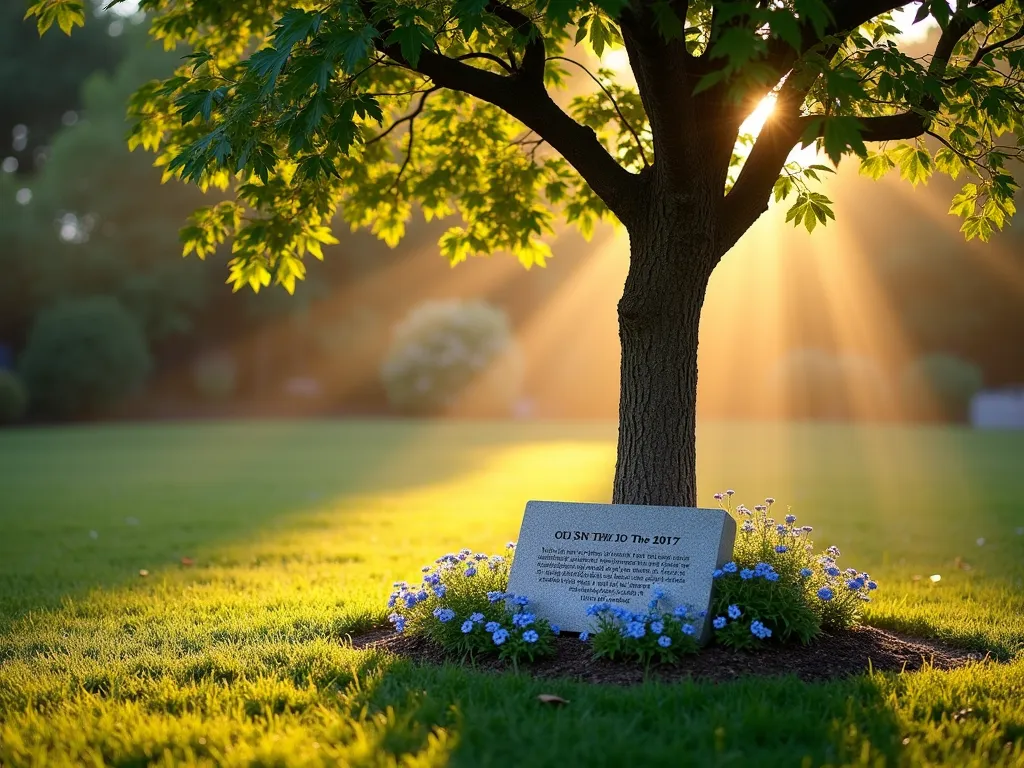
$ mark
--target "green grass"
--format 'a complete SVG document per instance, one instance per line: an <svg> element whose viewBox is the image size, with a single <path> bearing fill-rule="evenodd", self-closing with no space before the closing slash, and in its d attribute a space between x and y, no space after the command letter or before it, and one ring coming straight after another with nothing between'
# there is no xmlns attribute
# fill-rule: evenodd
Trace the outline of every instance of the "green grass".
<svg viewBox="0 0 1024 768"><path fill-rule="evenodd" d="M0 433L0 765L561 765L1024 765L1024 534L1024 435L926 429L712 424L700 433L700 501L729 485L750 505L771 494L814 527L817 544L838 544L847 563L867 570L883 584L868 621L987 650L1005 662L945 672L870 675L837 684L807 684L791 679L617 689L485 674L457 667L419 668L385 655L346 648L346 637L381 620L391 581L415 576L422 562L462 545L494 552L515 535L526 499L608 500L615 431L610 425L279 423L12 430ZM572 700L564 708L543 708L534 697L546 691Z"/></svg>

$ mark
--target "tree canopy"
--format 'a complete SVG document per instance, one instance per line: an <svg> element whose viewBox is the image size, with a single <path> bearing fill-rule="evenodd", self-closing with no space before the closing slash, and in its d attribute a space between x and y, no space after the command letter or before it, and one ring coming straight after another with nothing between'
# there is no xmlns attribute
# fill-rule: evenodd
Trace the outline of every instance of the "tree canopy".
<svg viewBox="0 0 1024 768"><path fill-rule="evenodd" d="M724 158L715 209L721 251L727 250L766 208L769 198L789 201L787 219L810 230L834 217L830 200L814 187L829 167L788 161L794 145L817 143L833 164L848 154L859 156L863 172L877 178L893 170L915 185L937 171L967 181L951 203L967 238L987 239L1013 216L1016 182L1006 163L1024 153L1024 17L1021 0L928 0L910 4L919 23L931 18L940 28L930 52L919 56L902 49L891 13L902 4L888 0L466 0L141 0L140 8L152 14L152 33L171 49L185 43L192 51L173 77L144 86L131 101L132 145L155 151L166 173L207 187L234 188L235 197L198 210L183 231L185 251L205 256L226 240L233 241L229 282L258 289L273 282L292 290L308 255L320 258L336 215L394 244L417 207L427 219L453 217L439 244L451 263L497 251L510 251L525 265L542 264L550 254L544 239L559 216L588 234L601 218L617 218L629 226L637 183L658 170L684 195L688 173ZM81 1L39 0L28 8L42 30L55 23L66 30L83 21ZM609 68L587 64L617 46L625 46L637 85L622 83ZM757 136L741 134L742 121L767 97L776 99L775 113ZM584 74L590 90L562 98L575 72Z"/></svg>

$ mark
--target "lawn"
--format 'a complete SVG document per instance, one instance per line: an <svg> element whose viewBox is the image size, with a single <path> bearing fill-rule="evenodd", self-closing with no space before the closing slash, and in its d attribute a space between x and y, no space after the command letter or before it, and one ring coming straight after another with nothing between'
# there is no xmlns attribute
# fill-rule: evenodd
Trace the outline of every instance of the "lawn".
<svg viewBox="0 0 1024 768"><path fill-rule="evenodd" d="M0 765L595 765L880 766L885 765L1024 766L1024 435L927 428L707 424L699 436L701 502L728 486L749 506L772 494L814 528L818 544L837 544L848 564L867 570L883 585L867 617L871 623L987 650L1001 661L955 671L865 675L842 683L808 684L791 679L617 688L534 680L529 674L493 676L454 666L421 668L377 652L346 648L346 637L380 622L392 580L415 577L422 562L463 546L495 552L516 535L524 503L529 498L606 501L614 456L614 427L602 424L448 424L368 422L280 423L93 427L0 431ZM534 699L541 692L569 698L565 708L546 708Z"/></svg>

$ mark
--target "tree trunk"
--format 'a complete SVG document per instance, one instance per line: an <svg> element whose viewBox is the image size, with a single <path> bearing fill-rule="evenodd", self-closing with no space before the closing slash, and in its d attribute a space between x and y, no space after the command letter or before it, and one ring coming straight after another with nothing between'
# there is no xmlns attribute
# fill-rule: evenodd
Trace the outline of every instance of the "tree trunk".
<svg viewBox="0 0 1024 768"><path fill-rule="evenodd" d="M698 329L702 305L711 272L716 262L713 208L681 203L675 196L652 190L641 215L627 225L630 237L630 266L622 298L618 307L621 349L621 370L618 449L612 503L675 506L696 506L696 462L695 439Z"/></svg>

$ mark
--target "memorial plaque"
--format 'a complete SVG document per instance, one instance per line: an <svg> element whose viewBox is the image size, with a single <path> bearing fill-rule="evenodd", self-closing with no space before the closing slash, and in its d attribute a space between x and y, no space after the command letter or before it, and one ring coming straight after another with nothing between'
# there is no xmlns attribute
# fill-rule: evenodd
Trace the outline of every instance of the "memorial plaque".
<svg viewBox="0 0 1024 768"><path fill-rule="evenodd" d="M562 502L529 501L526 507L510 577L509 592L529 596L532 611L567 631L577 632L589 629L592 623L585 610L594 603L607 602L638 612L646 612L652 584L664 586L667 606L688 605L699 611L709 608L713 570L731 559L737 526L726 510Z"/></svg>

